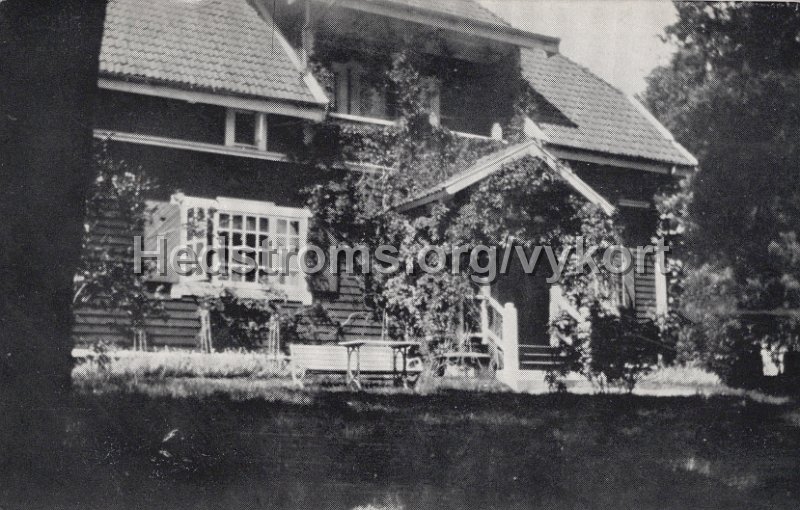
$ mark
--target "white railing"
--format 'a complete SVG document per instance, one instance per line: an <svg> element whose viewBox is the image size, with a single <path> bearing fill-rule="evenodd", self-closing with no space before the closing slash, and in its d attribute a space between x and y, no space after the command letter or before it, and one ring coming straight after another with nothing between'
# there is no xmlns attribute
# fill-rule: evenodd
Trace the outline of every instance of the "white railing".
<svg viewBox="0 0 800 510"><path fill-rule="evenodd" d="M477 297L480 305L480 331L478 335L494 357L497 368L497 378L516 390L517 384L517 377L520 367L519 358L517 310L513 303L501 304L489 294L488 289L483 289Z"/></svg>

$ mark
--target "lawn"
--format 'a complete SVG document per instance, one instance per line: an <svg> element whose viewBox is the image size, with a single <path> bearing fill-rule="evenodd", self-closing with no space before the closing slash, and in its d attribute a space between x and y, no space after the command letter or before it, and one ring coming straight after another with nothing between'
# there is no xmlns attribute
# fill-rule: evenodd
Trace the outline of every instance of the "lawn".
<svg viewBox="0 0 800 510"><path fill-rule="evenodd" d="M36 410L37 422L21 424L27 436L10 433L21 428L17 416L8 410L1 416L5 453L0 474L0 508L249 508L345 508L350 509L483 508L796 508L800 487L800 407L791 402L765 403L737 396L668 398L619 395L521 395L509 393L441 390L426 394L380 389L354 393L335 387L316 386L303 390L287 388L271 380L164 379L103 386L82 383L62 408Z"/></svg>

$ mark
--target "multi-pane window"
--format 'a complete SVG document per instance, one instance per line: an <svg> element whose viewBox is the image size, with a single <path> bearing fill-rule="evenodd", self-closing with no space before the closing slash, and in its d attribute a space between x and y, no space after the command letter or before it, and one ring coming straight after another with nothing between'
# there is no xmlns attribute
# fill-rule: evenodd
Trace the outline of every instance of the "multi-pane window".
<svg viewBox="0 0 800 510"><path fill-rule="evenodd" d="M219 212L217 239L219 249L220 279L236 282L289 285L299 284L299 265L297 259L301 245L301 221L296 219L279 218L252 214L239 214L227 212ZM253 269L253 263L257 264L257 268Z"/></svg>
<svg viewBox="0 0 800 510"><path fill-rule="evenodd" d="M331 67L334 77L334 90L331 96L332 110L336 113L376 119L386 119L391 116L392 107L390 98L385 86L379 83L371 83L365 70L359 63L351 61L346 63L333 63ZM438 79L431 77L422 78L425 108L430 113L432 122L438 125L440 121L440 83Z"/></svg>
<svg viewBox="0 0 800 510"><path fill-rule="evenodd" d="M189 250L185 259L191 263L205 261L207 268L212 261L207 248L213 245L213 223L212 214L207 207L195 207L189 207L186 209L185 236L185 245ZM196 267L192 273L186 276L187 279L196 280L206 280L208 278L202 267Z"/></svg>
<svg viewBox="0 0 800 510"><path fill-rule="evenodd" d="M308 210L276 206L270 203L226 198L204 199L181 196L176 196L181 205L182 215L185 221L183 231L183 245L190 249L192 254L205 262L205 268L209 272L197 271L182 278L187 282L206 282L226 286L256 288L274 288L303 294L307 292L305 274L300 270L299 253L306 241L308 217Z"/></svg>

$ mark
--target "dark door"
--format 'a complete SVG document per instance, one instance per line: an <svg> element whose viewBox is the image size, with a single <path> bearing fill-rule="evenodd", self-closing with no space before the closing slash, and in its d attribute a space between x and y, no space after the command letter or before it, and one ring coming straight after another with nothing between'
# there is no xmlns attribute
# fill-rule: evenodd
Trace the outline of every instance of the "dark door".
<svg viewBox="0 0 800 510"><path fill-rule="evenodd" d="M548 331L549 319L549 285L546 281L545 268L540 264L536 271L532 274L525 273L516 257L511 257L510 266L506 274L500 275L491 288L492 296L502 304L513 302L517 308L519 340L519 345L550 345L550 336Z"/></svg>

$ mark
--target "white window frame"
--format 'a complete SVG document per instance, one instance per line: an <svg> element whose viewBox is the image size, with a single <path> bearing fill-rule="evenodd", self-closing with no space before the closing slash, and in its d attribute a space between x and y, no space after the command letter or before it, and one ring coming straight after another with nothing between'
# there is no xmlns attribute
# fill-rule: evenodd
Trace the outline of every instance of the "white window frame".
<svg viewBox="0 0 800 510"><path fill-rule="evenodd" d="M182 246L208 244L208 240L197 242L194 236L189 235L189 223L191 215L195 215L198 209L204 210L206 222L210 218L212 228L211 243L216 248L211 266L216 267L221 263L219 257L222 252L220 229L220 215L228 215L231 222L234 216L242 216L242 229L222 228L230 233L234 230L244 234L248 218L254 219L258 227L261 219L268 219L270 226L269 238L275 237L271 226L281 221L287 221L287 240L290 222L296 222L298 226L298 234L290 236L297 242L297 250L301 252L307 245L309 219L312 213L306 208L278 206L273 203L225 197L219 197L212 199L186 196L179 193L172 196L172 201L179 204L182 224L180 239ZM294 276L268 276L266 283L255 281L235 281L231 272L228 276L197 274L179 277L179 283L173 286L172 297L217 295L224 289L247 292L252 297L267 297L273 294L275 298L284 297L291 301L298 301L304 304L311 304L312 297L305 274L299 269ZM279 266L274 259L271 264L273 270ZM247 243L243 242L237 247L242 247ZM299 264L299 260L295 259L295 264ZM257 233L253 233L259 241Z"/></svg>
<svg viewBox="0 0 800 510"><path fill-rule="evenodd" d="M230 108L226 110L225 135L225 146L232 147L254 149L263 152L268 151L268 143L267 136L268 130L266 113ZM236 114L246 114L255 115L255 123L254 144L247 144L237 143L235 139L236 129Z"/></svg>

